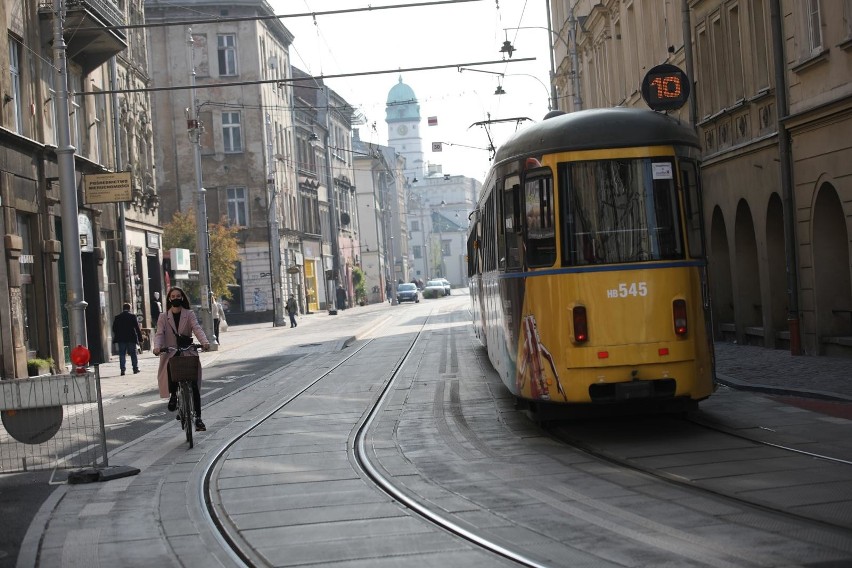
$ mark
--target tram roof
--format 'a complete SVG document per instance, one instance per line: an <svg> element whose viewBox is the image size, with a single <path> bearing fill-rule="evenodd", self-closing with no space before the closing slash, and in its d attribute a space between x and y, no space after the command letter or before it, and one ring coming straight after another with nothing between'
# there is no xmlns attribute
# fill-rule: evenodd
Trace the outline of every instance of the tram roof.
<svg viewBox="0 0 852 568"><path fill-rule="evenodd" d="M586 110L556 115L520 130L498 148L494 160L495 164L508 159L521 158L559 151L572 151L607 148L618 148L639 146L686 145L701 148L697 135L691 126L669 116L651 110L625 107Z"/></svg>

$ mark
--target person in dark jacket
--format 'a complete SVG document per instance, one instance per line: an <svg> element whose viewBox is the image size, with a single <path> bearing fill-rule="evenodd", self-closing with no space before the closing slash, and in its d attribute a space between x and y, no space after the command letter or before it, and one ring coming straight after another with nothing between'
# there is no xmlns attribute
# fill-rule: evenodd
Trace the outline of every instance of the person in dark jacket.
<svg viewBox="0 0 852 568"><path fill-rule="evenodd" d="M113 332L113 342L118 344L119 359L121 375L125 375L126 367L126 353L130 354L131 361L134 374L139 373L137 353L137 344L142 343L142 336L141 329L135 315L131 313L131 305L128 303L124 303L122 312L115 317L112 328Z"/></svg>

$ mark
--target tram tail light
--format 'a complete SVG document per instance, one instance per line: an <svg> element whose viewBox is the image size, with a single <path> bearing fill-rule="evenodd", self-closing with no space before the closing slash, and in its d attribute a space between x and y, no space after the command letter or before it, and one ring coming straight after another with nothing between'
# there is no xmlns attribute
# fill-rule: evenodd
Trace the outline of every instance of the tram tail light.
<svg viewBox="0 0 852 568"><path fill-rule="evenodd" d="M574 341L577 343L584 343L588 341L588 330L586 309L585 306L575 306L572 311L573 319Z"/></svg>
<svg viewBox="0 0 852 568"><path fill-rule="evenodd" d="M682 337L687 335L688 328L687 319L686 301L682 299L678 299L673 301L673 321L675 334Z"/></svg>

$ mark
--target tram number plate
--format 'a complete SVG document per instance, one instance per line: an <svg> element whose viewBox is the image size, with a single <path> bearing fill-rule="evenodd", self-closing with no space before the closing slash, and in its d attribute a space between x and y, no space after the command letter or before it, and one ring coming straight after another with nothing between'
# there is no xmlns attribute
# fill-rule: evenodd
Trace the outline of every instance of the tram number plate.
<svg viewBox="0 0 852 568"><path fill-rule="evenodd" d="M648 295L647 282L641 282L619 283L617 288L609 289L607 291L607 298L625 298L629 296L638 297L643 297Z"/></svg>

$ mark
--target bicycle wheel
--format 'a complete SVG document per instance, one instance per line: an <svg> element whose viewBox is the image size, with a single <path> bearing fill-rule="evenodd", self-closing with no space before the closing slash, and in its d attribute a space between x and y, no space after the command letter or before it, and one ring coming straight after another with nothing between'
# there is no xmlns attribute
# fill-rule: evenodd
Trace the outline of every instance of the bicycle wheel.
<svg viewBox="0 0 852 568"><path fill-rule="evenodd" d="M186 437L190 450L193 446L193 424L192 413L191 387L188 382L181 382L181 393L183 416L183 421L182 423L186 432Z"/></svg>

